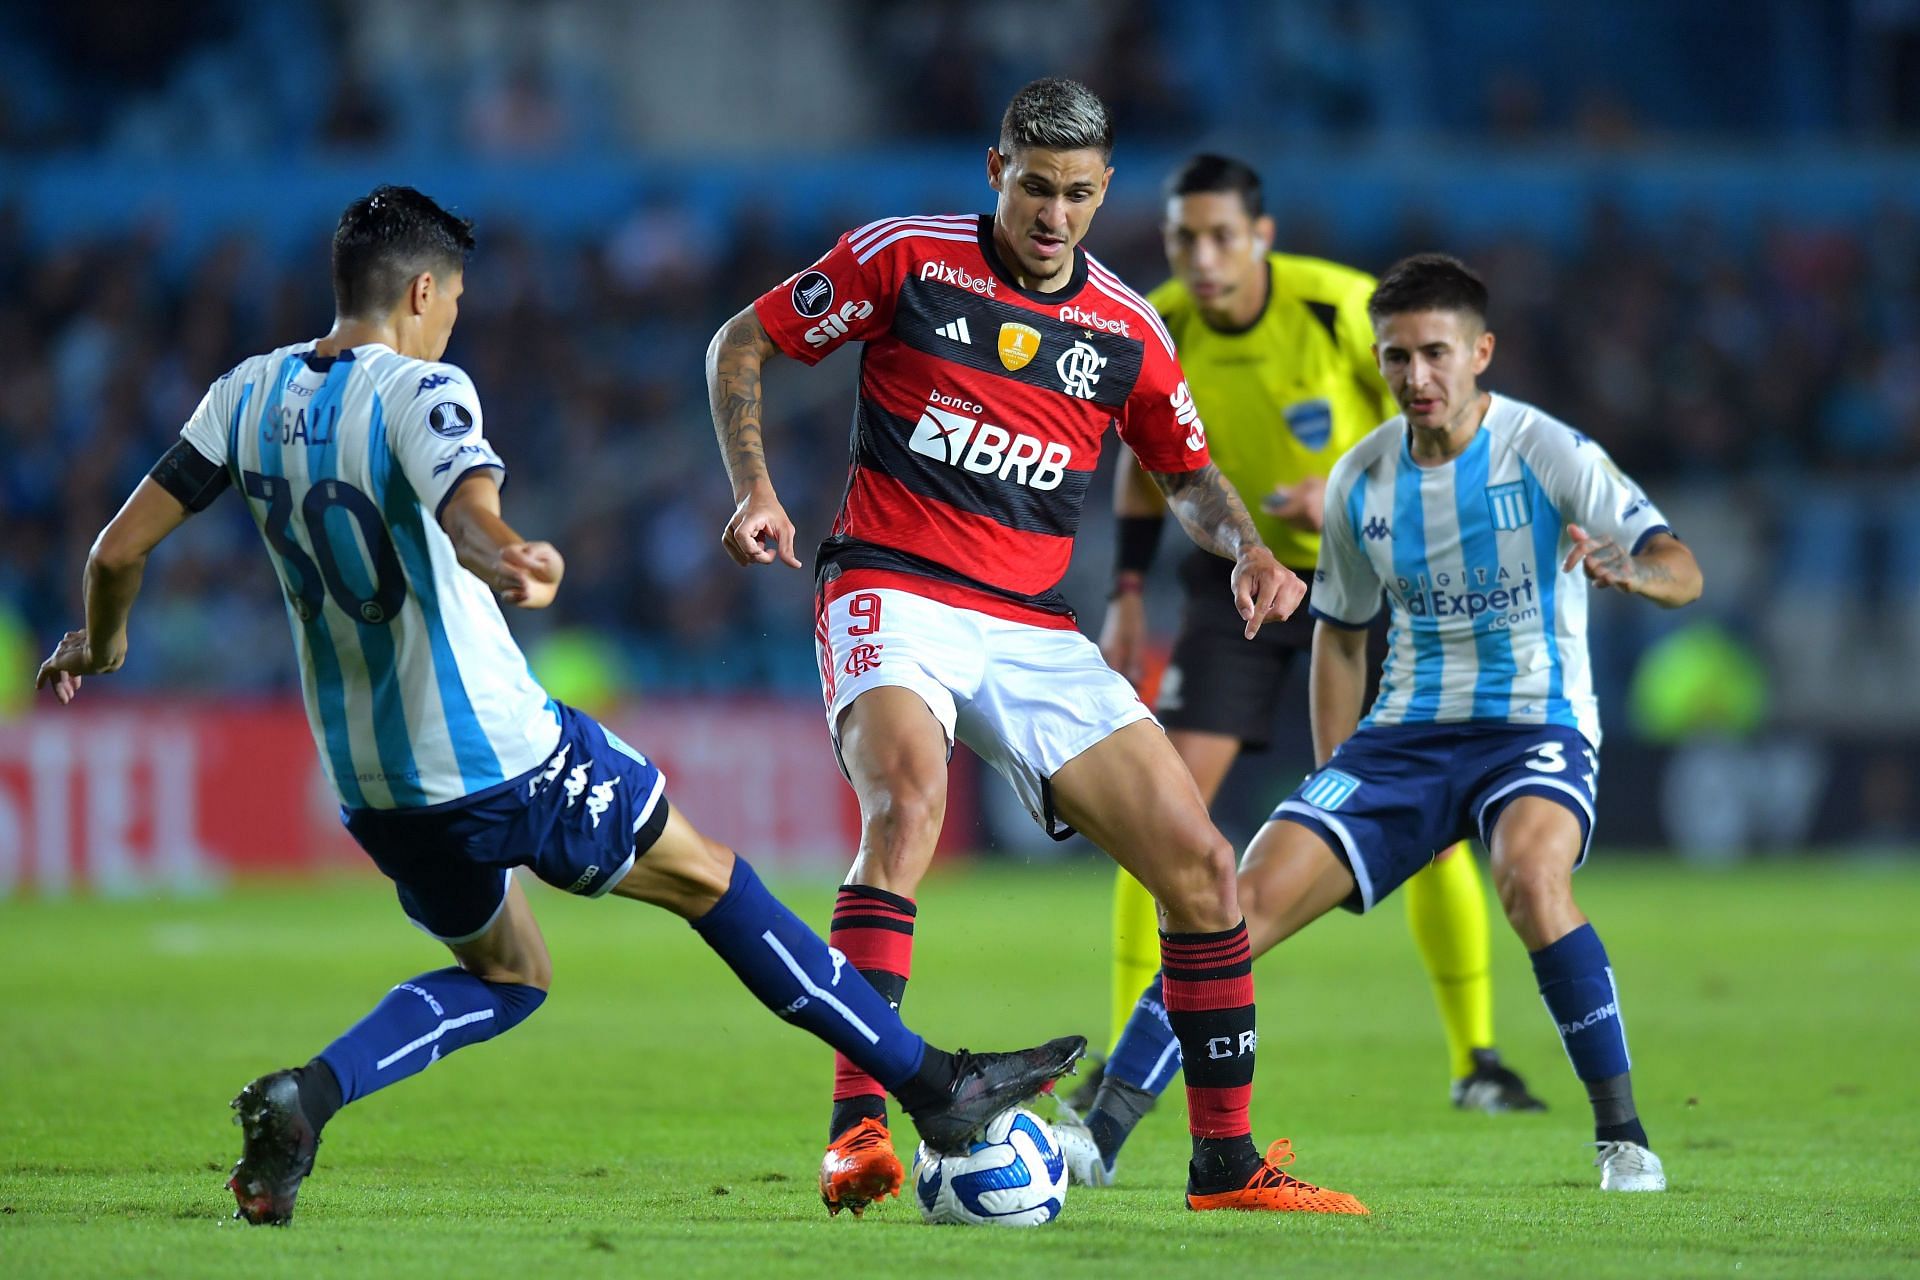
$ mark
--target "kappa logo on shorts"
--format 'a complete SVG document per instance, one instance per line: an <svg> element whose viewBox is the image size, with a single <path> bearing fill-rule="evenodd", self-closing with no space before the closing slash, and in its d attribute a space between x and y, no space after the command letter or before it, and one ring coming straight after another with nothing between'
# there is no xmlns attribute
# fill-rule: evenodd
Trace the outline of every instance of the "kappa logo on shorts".
<svg viewBox="0 0 1920 1280"><path fill-rule="evenodd" d="M881 660L880 654L884 645L863 642L853 645L844 667L845 673L851 677L856 677L877 669Z"/></svg>
<svg viewBox="0 0 1920 1280"><path fill-rule="evenodd" d="M1301 792L1302 801L1319 809L1330 811L1337 810L1360 787L1360 781L1352 776L1334 769L1323 769L1307 783Z"/></svg>

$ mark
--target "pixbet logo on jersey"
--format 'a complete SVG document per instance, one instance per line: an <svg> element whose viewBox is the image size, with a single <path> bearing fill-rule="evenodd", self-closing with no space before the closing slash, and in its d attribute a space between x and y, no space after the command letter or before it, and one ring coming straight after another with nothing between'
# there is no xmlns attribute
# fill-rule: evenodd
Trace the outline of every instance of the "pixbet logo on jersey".
<svg viewBox="0 0 1920 1280"><path fill-rule="evenodd" d="M1077 305L1067 304L1058 308L1058 318L1062 321L1080 328L1097 330L1124 337L1132 336L1124 319L1109 319L1083 309Z"/></svg>
<svg viewBox="0 0 1920 1280"><path fill-rule="evenodd" d="M964 267L955 267L941 260L929 260L921 264L918 278L923 281L929 280L965 290L987 298L996 298L996 280L991 276L975 276Z"/></svg>
<svg viewBox="0 0 1920 1280"><path fill-rule="evenodd" d="M985 407L933 391L908 444L913 451L979 475L994 475L1043 492L1059 488L1072 453L1067 445L1008 430L980 419Z"/></svg>
<svg viewBox="0 0 1920 1280"><path fill-rule="evenodd" d="M872 301L864 300L848 300L840 306L838 310L827 315L817 324L806 330L804 336L810 346L823 347L847 334L852 324L871 315L874 309Z"/></svg>

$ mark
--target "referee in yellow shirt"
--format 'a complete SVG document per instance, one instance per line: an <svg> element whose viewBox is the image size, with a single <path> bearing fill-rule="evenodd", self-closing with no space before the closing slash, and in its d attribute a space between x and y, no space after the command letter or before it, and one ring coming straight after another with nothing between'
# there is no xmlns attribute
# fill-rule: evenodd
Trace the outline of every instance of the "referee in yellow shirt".
<svg viewBox="0 0 1920 1280"><path fill-rule="evenodd" d="M1271 252L1274 222L1264 211L1261 181L1249 165L1204 153L1187 161L1169 180L1163 242L1174 277L1148 296L1170 330L1206 431L1212 459L1239 492L1276 557L1310 581L1317 560L1325 480L1337 459L1364 434L1398 412L1372 356L1373 331L1365 306L1375 282L1365 273L1326 261ZM1286 623L1270 623L1249 643L1226 588L1232 564L1196 551L1179 566L1185 599L1181 627L1160 687L1156 711L1210 806L1237 755L1266 748L1288 673L1309 660L1314 624L1302 608ZM1410 881L1405 893L1412 931L1432 981L1449 1045L1452 1101L1458 1107L1492 1112L1543 1108L1493 1048L1486 896L1471 851L1463 841ZM1113 591L1099 643L1110 664L1137 683L1141 680L1146 634L1142 589L1164 521L1164 502L1130 453L1120 450L1116 492L1119 552ZM1114 906L1113 1030L1116 1037L1159 965L1156 907L1144 888L1121 870ZM1376 633L1372 667L1378 671L1385 635ZM1074 1102L1090 1105L1094 1089L1083 1087Z"/></svg>

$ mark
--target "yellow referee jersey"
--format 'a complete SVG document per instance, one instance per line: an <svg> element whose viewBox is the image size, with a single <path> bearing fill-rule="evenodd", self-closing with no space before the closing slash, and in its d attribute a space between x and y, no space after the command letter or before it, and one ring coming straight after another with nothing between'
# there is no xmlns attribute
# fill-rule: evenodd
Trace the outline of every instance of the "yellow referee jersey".
<svg viewBox="0 0 1920 1280"><path fill-rule="evenodd" d="M1277 486L1288 487L1311 475L1326 477L1337 459L1363 435L1398 411L1371 357L1372 329L1365 305L1376 281L1365 273L1324 260L1276 253L1268 255L1270 287L1264 310L1248 328L1230 332L1209 327L1184 283L1171 279L1147 296L1168 326L1205 429L1212 460L1240 493L1264 539L1281 562L1296 570L1313 570L1318 554L1320 535L1264 514L1261 503Z"/></svg>

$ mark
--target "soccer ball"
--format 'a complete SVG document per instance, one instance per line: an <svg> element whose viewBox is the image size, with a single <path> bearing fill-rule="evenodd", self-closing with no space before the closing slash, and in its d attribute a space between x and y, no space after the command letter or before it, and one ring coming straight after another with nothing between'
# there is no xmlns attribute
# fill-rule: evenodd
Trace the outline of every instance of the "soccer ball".
<svg viewBox="0 0 1920 1280"><path fill-rule="evenodd" d="M1014 1107L994 1117L964 1155L940 1156L921 1144L916 1153L911 1175L915 1197L924 1220L931 1224L1034 1226L1052 1221L1062 1210L1068 1179L1065 1156L1051 1127L1028 1109Z"/></svg>

